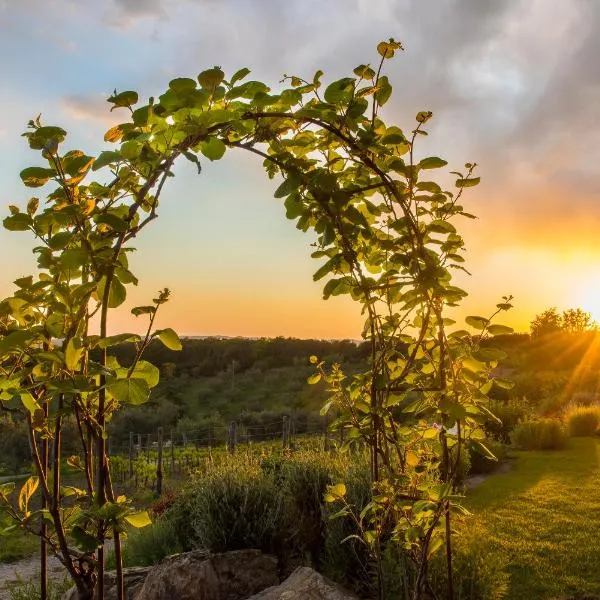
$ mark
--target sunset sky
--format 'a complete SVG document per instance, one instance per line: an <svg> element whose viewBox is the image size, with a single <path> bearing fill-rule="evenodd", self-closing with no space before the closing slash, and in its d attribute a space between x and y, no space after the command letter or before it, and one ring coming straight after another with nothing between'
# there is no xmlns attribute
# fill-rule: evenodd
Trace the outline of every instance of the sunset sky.
<svg viewBox="0 0 600 600"><path fill-rule="evenodd" d="M44 123L60 125L69 131L68 145L95 154L104 148L102 133L116 121L105 100L113 90L136 89L142 98L160 94L175 76L195 77L200 71L218 64L229 74L244 66L276 89L283 73L311 76L318 68L325 71L324 82L348 75L357 64L377 61L376 42L391 37L402 41L407 50L386 65L395 92L382 115L386 122L410 130L418 110L433 110L434 118L424 151L445 158L453 169L476 160L483 183L466 195L465 206L480 219L457 224L468 245L467 265L473 276L457 278L470 294L460 314L490 314L502 295L513 294L515 307L502 321L524 332L534 315L549 307L582 307L600 321L600 0L63 0L0 0L0 206L4 216L10 203L24 206L32 193L20 183L19 172L39 160L20 136L29 119L41 112ZM221 335L359 338L362 320L352 301L336 298L323 302L320 283L311 282L318 263L309 258L312 236L297 231L273 193L274 187L255 157L232 153L218 163L206 164L200 177L190 165L181 165L163 195L158 218L138 239L132 269L141 279L126 307L113 316L112 331L137 330L127 307L147 302L160 287L170 287L174 295L159 318L160 327L172 327L183 335ZM0 297L11 295L13 279L36 271L30 235L0 230Z"/></svg>

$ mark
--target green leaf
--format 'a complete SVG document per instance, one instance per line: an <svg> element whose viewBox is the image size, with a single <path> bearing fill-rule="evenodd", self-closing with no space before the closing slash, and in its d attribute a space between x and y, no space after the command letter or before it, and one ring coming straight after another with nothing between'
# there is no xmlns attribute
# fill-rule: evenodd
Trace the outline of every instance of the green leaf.
<svg viewBox="0 0 600 600"><path fill-rule="evenodd" d="M25 231L29 229L33 224L33 220L28 214L24 213L20 213L7 217L3 221L4 228L10 231Z"/></svg>
<svg viewBox="0 0 600 600"><path fill-rule="evenodd" d="M513 388L515 384L513 381L507 379L501 378L496 378L493 380L494 384L503 389L507 389L508 390Z"/></svg>
<svg viewBox="0 0 600 600"><path fill-rule="evenodd" d="M13 482L10 482L6 483L0 484L0 498L5 499L7 499L10 494L14 491L15 487L15 483Z"/></svg>
<svg viewBox="0 0 600 600"><path fill-rule="evenodd" d="M142 380L147 384L149 388L155 387L158 383L160 378L160 371L156 366L149 362L144 360L137 361L137 363L131 375L132 378Z"/></svg>
<svg viewBox="0 0 600 600"><path fill-rule="evenodd" d="M28 514L28 505L31 498L35 492L39 484L39 479L37 476L33 476L26 480L26 481L22 487L19 495L18 504L19 508L23 513Z"/></svg>
<svg viewBox="0 0 600 600"><path fill-rule="evenodd" d="M195 90L197 86L196 80L189 78L177 78L169 81L169 86L175 93L180 94L184 94Z"/></svg>
<svg viewBox="0 0 600 600"><path fill-rule="evenodd" d="M363 79L373 79L376 74L374 70L368 65L360 65L353 70L353 71L357 76Z"/></svg>
<svg viewBox="0 0 600 600"><path fill-rule="evenodd" d="M96 537L91 534L87 532L80 526L76 524L71 530L70 534L79 549L84 552L90 552L95 550L98 545L98 541Z"/></svg>
<svg viewBox="0 0 600 600"><path fill-rule="evenodd" d="M250 69L246 68L242 68L234 73L230 80L230 84L232 85L239 81L243 79L251 72Z"/></svg>
<svg viewBox="0 0 600 600"><path fill-rule="evenodd" d="M133 91L125 91L118 94L115 89L115 93L106 100L113 105L111 111L119 107L130 107L138 102L138 96L137 92Z"/></svg>
<svg viewBox="0 0 600 600"><path fill-rule="evenodd" d="M88 257L87 251L82 248L67 248L62 253L60 257L60 261L62 269L78 269L85 264L86 264Z"/></svg>
<svg viewBox="0 0 600 600"><path fill-rule="evenodd" d="M307 383L311 385L318 383L321 379L322 375L318 372L311 375L307 378Z"/></svg>
<svg viewBox="0 0 600 600"><path fill-rule="evenodd" d="M53 169L38 167L30 167L21 171L20 176L24 184L28 187L40 187L46 184L50 178L56 176L57 172Z"/></svg>
<svg viewBox="0 0 600 600"><path fill-rule="evenodd" d="M198 75L198 80L201 86L205 89L212 90L218 86L224 79L224 72L218 66L213 68L202 72Z"/></svg>
<svg viewBox="0 0 600 600"><path fill-rule="evenodd" d="M447 165L447 161L437 157L429 157L421 160L417 166L421 169L434 169L441 168Z"/></svg>
<svg viewBox="0 0 600 600"><path fill-rule="evenodd" d="M77 343L74 339L70 339L67 343L64 353L65 359L65 365L69 371L73 371L77 370L80 360L84 352L84 349L78 341Z"/></svg>
<svg viewBox="0 0 600 600"><path fill-rule="evenodd" d="M482 330L486 328L489 323L489 319L483 317L477 316L466 316L465 322L470 326L478 330Z"/></svg>
<svg viewBox="0 0 600 600"><path fill-rule="evenodd" d="M102 349L126 343L136 343L141 341L141 337L139 335L130 333L124 333L107 337L98 341L97 347Z"/></svg>
<svg viewBox="0 0 600 600"><path fill-rule="evenodd" d="M115 308L121 305L126 300L126 288L119 280L113 277L108 298L108 308ZM97 291L98 298L102 301L104 300L104 296L107 279L105 275L98 284Z"/></svg>
<svg viewBox="0 0 600 600"><path fill-rule="evenodd" d="M136 405L144 404L148 400L150 391L149 385L145 380L136 378L130 378L117 381L107 386L107 391L116 399L122 403Z"/></svg>
<svg viewBox="0 0 600 600"><path fill-rule="evenodd" d="M170 328L165 328L167 329L157 330L152 337L157 336L160 341L168 348L175 351L182 351L182 344L177 334L174 330Z"/></svg>
<svg viewBox="0 0 600 600"><path fill-rule="evenodd" d="M226 146L219 138L215 137L210 137L200 143L200 150L202 154L212 161L218 160L222 158L226 150Z"/></svg>
<svg viewBox="0 0 600 600"><path fill-rule="evenodd" d="M389 59L393 57L395 53L395 50L403 49L401 43L397 42L390 38L389 42L380 42L377 46L377 50L380 55L385 59Z"/></svg>
<svg viewBox="0 0 600 600"><path fill-rule="evenodd" d="M327 492L324 497L325 502L331 503L345 497L347 490L345 484L339 483L328 487Z"/></svg>
<svg viewBox="0 0 600 600"><path fill-rule="evenodd" d="M151 314L155 312L156 310L156 306L152 305L147 305L145 306L141 306L135 307L131 309L131 313L135 316L139 316L143 314Z"/></svg>
<svg viewBox="0 0 600 600"><path fill-rule="evenodd" d="M355 79L353 78L343 78L330 84L326 89L324 95L325 101L331 104L347 104L352 97L354 91Z"/></svg>
<svg viewBox="0 0 600 600"><path fill-rule="evenodd" d="M125 516L125 520L131 525L136 528L142 528L147 526L151 524L151 520L147 511L143 511L143 512L131 514Z"/></svg>
<svg viewBox="0 0 600 600"><path fill-rule="evenodd" d="M383 106L387 102L391 96L392 92L392 87L390 84L387 76L383 76L379 78L377 86L377 90L374 96L379 106Z"/></svg>
<svg viewBox="0 0 600 600"><path fill-rule="evenodd" d="M456 182L456 187L459 188L473 187L479 184L480 182L480 177L474 177L476 178L464 179L466 178L457 179Z"/></svg>
<svg viewBox="0 0 600 600"><path fill-rule="evenodd" d="M102 151L93 164L92 169L93 171L97 171L105 166L119 162L122 158L119 152L115 151Z"/></svg>
<svg viewBox="0 0 600 600"><path fill-rule="evenodd" d="M508 326L503 325L499 324L493 324L489 326L488 330L491 335L503 335L512 334L514 331L514 329Z"/></svg>
<svg viewBox="0 0 600 600"><path fill-rule="evenodd" d="M40 407L38 403L28 391L24 391L19 394L22 403L25 408L33 415Z"/></svg>

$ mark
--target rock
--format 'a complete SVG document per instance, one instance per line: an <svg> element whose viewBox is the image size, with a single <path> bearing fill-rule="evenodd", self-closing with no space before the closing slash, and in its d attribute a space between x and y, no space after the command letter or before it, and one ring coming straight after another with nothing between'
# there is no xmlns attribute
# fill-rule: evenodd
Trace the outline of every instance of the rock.
<svg viewBox="0 0 600 600"><path fill-rule="evenodd" d="M134 567L124 569L124 587L126 600L133 600L134 596L141 588L148 574L154 567ZM105 572L104 579L104 600L117 600L116 579L116 571ZM76 586L73 586L63 595L62 600L77 600Z"/></svg>
<svg viewBox="0 0 600 600"><path fill-rule="evenodd" d="M124 587L126 600L133 600L137 592L141 589L146 578L152 569L152 567L133 567L124 569ZM104 600L117 600L116 581L116 572L112 571L105 574L105 587Z"/></svg>
<svg viewBox="0 0 600 600"><path fill-rule="evenodd" d="M135 596L135 600L244 600L256 593L279 583L277 572L277 559L273 556L263 554L258 550L239 550L220 554L208 555L203 551L194 551L170 557L152 569L144 583Z"/></svg>
<svg viewBox="0 0 600 600"><path fill-rule="evenodd" d="M280 585L268 588L257 594L247 599L249 600L358 600L356 596L344 590L340 587L309 567L300 567L282 583Z"/></svg>

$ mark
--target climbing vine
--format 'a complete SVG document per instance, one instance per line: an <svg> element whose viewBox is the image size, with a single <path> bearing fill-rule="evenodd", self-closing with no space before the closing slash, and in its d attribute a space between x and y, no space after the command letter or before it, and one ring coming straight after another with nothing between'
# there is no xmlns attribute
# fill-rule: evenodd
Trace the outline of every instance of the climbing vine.
<svg viewBox="0 0 600 600"><path fill-rule="evenodd" d="M25 210L12 206L3 226L12 231L27 231L37 239L38 274L17 279L15 293L0 304L0 408L25 414L36 474L26 482L13 503L11 483L0 486L0 499L14 524L42 537L43 558L48 549L60 558L75 582L80 600L103 596L104 541L114 538L121 600L123 596L120 541L126 523L143 527L148 515L134 512L125 497L115 497L106 450L107 424L122 404L143 404L158 381L158 370L142 357L153 338L176 350L182 345L172 329L155 329L156 314L170 293L163 289L150 304L132 309L134 315L148 320L147 334L107 335L110 311L125 302L128 286L138 283L127 262L133 240L157 217L162 191L180 157L195 163L200 174L204 159L219 160L229 148L243 149L260 157L268 176L279 180L274 196L283 200L287 216L301 230L317 233L313 257L321 262L313 278L325 281L323 296L348 295L360 305L365 318L363 337L371 343L370 370L349 378L335 365L330 369L313 358L317 368L313 381L325 376L333 395L325 410L335 406L351 440L365 441L371 456L372 502L360 517L363 540L377 557L388 542L406 547L418 570L414 599L426 593L429 556L446 544L450 568L450 514L457 501L455 487L457 466L465 440L480 440L479 423L490 416L485 405L498 352L480 346L484 337L509 330L479 316L466 319L477 334L454 330L446 312L467 294L452 283L452 269L464 269L463 240L453 223L461 217L473 218L461 205L463 190L478 184L474 162L455 172L456 190L444 191L430 175L448 164L439 157L418 157L418 143L433 115L428 111L419 112L412 130L385 125L380 113L393 91L382 65L403 47L392 39L378 44L378 64L357 66L352 75L322 86L320 70L311 79L285 75L280 92L249 78L249 69L239 70L228 79L218 66L201 72L196 79L175 78L163 94L141 105L135 91L115 92L107 101L127 114L126 121L107 130L104 139L115 147L94 157L66 148L66 131L34 119L24 136L45 163L20 172L25 186L49 190L43 203L32 197ZM61 447L61 429L66 418L76 421L82 449L78 456L65 457ZM132 364L120 365L108 349L126 341L138 348ZM61 485L65 465L81 470L87 485L82 489ZM329 491L328 500L345 502L345 487L340 483ZM33 494L41 495L41 510L30 510ZM510 309L510 297L497 310Z"/></svg>

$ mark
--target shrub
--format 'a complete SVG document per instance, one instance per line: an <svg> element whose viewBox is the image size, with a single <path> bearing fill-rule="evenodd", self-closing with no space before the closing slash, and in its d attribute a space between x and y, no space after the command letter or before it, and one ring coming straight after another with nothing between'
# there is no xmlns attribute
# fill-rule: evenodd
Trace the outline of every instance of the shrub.
<svg viewBox="0 0 600 600"><path fill-rule="evenodd" d="M521 422L532 416L532 409L526 398L513 398L506 401L491 401L489 409L500 421L489 419L485 424L485 429L488 436L504 443L510 443L510 434L515 427Z"/></svg>
<svg viewBox="0 0 600 600"><path fill-rule="evenodd" d="M456 541L453 548L453 578L454 600L499 600L505 597L508 589L509 575L505 570L507 562L498 552L489 552L489 544L479 539L468 541L461 539ZM434 591L439 598L445 597L447 590L447 575L445 557L445 553L437 553L430 564L430 580Z"/></svg>
<svg viewBox="0 0 600 600"><path fill-rule="evenodd" d="M280 542L279 537L282 531L282 522L285 518L283 497L273 478L267 478L257 469L235 470L209 473L202 481L198 482L187 499L189 520L184 526L195 547L218 552L247 548L257 548L267 552L275 552Z"/></svg>
<svg viewBox="0 0 600 600"><path fill-rule="evenodd" d="M217 461L203 469L202 476L166 510L164 516L174 531L184 550L202 548L217 552L245 548L257 548L277 555L284 570L293 562L306 560L319 567L324 559L326 520L322 505L322 498L327 486L334 481L345 480L349 464L349 457L335 456L306 450L301 452L274 454L261 458L240 455L222 462Z"/></svg>
<svg viewBox="0 0 600 600"><path fill-rule="evenodd" d="M521 424L514 429L511 435L511 439L514 445L519 448L525 450L553 450L562 449L566 447L568 440L568 435L562 423L555 419L546 418L533 421L527 421Z"/></svg>
<svg viewBox="0 0 600 600"><path fill-rule="evenodd" d="M569 409L565 414L565 418L568 425L569 433L572 437L577 437L592 436L596 434L600 426L600 406L596 405L594 406L576 406Z"/></svg>
<svg viewBox="0 0 600 600"><path fill-rule="evenodd" d="M124 566L150 566L158 563L168 556L182 552L183 548L176 532L166 519L159 517L150 525L141 529L133 530L123 546L123 560ZM114 551L107 556L107 565L109 569L116 567Z"/></svg>

